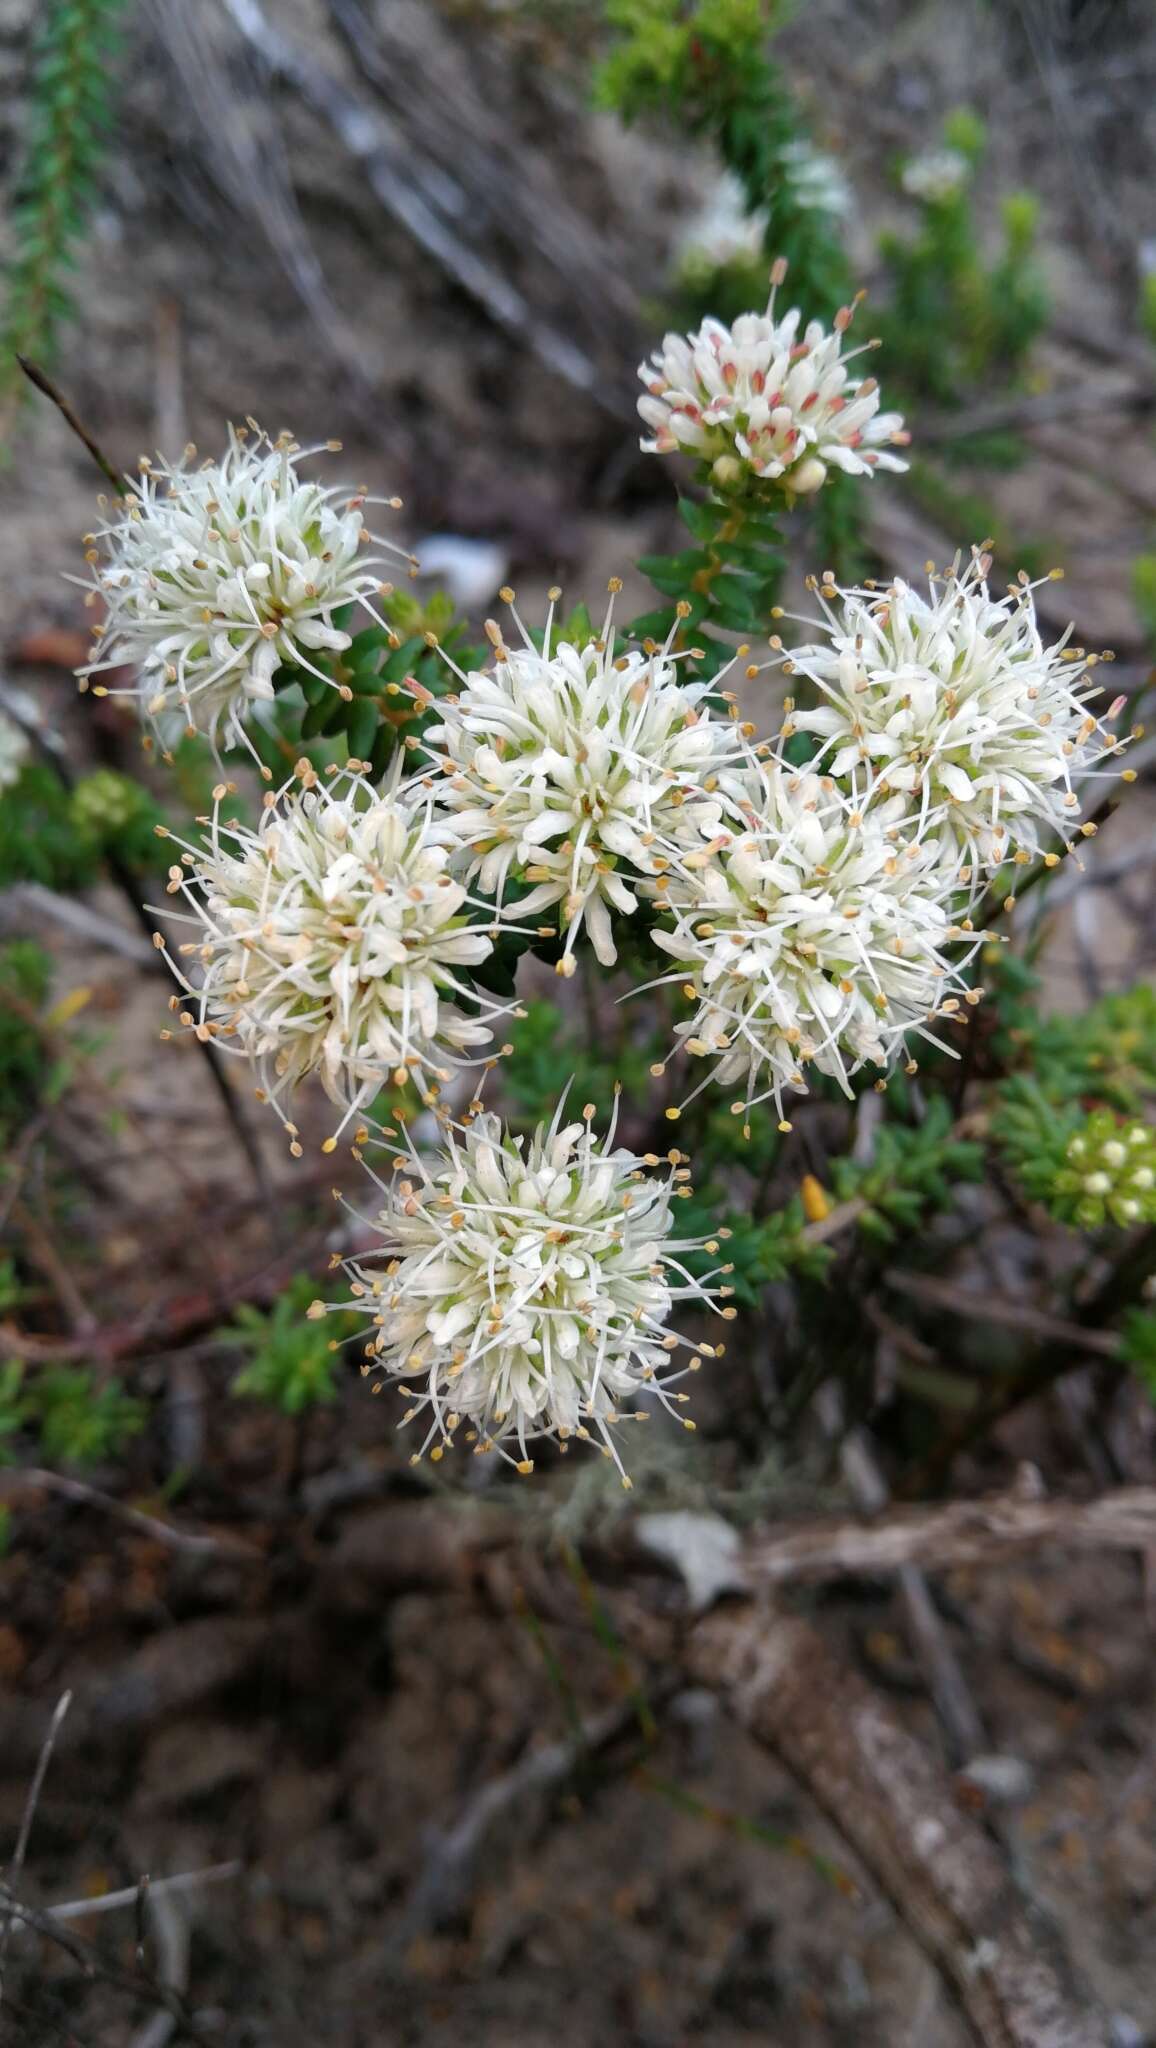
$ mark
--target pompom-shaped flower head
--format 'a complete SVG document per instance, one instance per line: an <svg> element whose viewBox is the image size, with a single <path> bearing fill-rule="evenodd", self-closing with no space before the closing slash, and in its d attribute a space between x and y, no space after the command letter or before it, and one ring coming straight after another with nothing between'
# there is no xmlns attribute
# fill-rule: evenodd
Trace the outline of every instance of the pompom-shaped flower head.
<svg viewBox="0 0 1156 2048"><path fill-rule="evenodd" d="M299 464L324 449L302 450L285 434L273 442L251 422L250 429L232 429L224 459L192 468L193 448L177 466L143 461L124 506L86 542L94 592L106 603L91 662L80 672L82 685L108 669L131 664L140 674L132 691L164 744L186 729L206 735L216 749L245 742L245 724L256 705L273 697L276 670L288 663L349 692L315 657L339 655L351 642L335 614L354 604L382 625L373 602L386 556L403 557L403 551L369 534L364 522L365 492L327 487L301 476Z"/></svg>
<svg viewBox="0 0 1156 2048"><path fill-rule="evenodd" d="M680 1255L719 1243L673 1236L675 1197L688 1187L683 1155L673 1151L667 1164L615 1148L613 1122L604 1141L592 1131L593 1105L567 1124L562 1100L549 1127L540 1127L529 1142L507 1135L495 1116L484 1112L460 1132L447 1125L443 1153L427 1164L406 1142L376 1223L381 1247L348 1263L355 1300L374 1328L366 1356L414 1399L404 1421L424 1413L429 1429L421 1449L439 1458L460 1430L480 1453L495 1448L527 1473L531 1468L529 1445L542 1437L596 1439L623 1470L611 1432L628 1404L648 1388L681 1421L673 1355L684 1342L667 1328L676 1301L715 1306L712 1297L730 1292L690 1278ZM684 1372L714 1349L698 1343Z"/></svg>
<svg viewBox="0 0 1156 2048"><path fill-rule="evenodd" d="M927 595L898 579L888 586L844 589L828 580L811 586L818 598L820 636L791 652L788 667L814 684L822 702L792 711L789 728L817 735L821 743L815 764L849 786L856 800L897 795L914 816L921 833L934 826L948 860L964 884L1016 853L1026 861L1051 834L1067 843L1078 824L1080 802L1076 786L1101 758L1119 747L1087 706L1101 691L1092 673L1099 658L1069 644L1071 628L1056 643L1045 645L1027 576L998 597L989 590L990 557L976 549L967 565L930 578Z"/></svg>
<svg viewBox="0 0 1156 2048"><path fill-rule="evenodd" d="M681 683L672 646L616 652L612 620L613 601L601 634L581 645L553 643L553 602L540 651L519 624L523 644L507 648L497 626L487 628L496 654L490 668L460 677L460 690L426 738L444 776L434 789L467 860L467 876L502 909L526 918L556 905L564 945L558 972L573 973L575 941L584 926L601 964L612 965L616 956L610 913L635 911L637 878L662 872L678 844L719 814L730 765L743 759L741 738L727 721L710 716L701 701L716 683Z"/></svg>
<svg viewBox="0 0 1156 2048"><path fill-rule="evenodd" d="M652 932L657 944L682 964L669 981L683 987L695 1006L694 1019L675 1028L687 1051L712 1062L710 1077L745 1090L736 1112L772 1096L783 1120L783 1090L806 1091L806 1069L811 1065L850 1092L848 1076L865 1061L889 1067L909 1032L932 1038L931 1020L961 1010L944 948L970 934L952 923L936 845L899 830L885 813L854 810L830 780L773 761L753 774L748 824L687 859L660 897L667 919Z"/></svg>
<svg viewBox="0 0 1156 2048"><path fill-rule="evenodd" d="M667 335L660 350L638 370L646 392L638 401L639 414L654 433L640 444L646 452L688 454L708 466L715 485L742 493L773 484L791 498L819 490L832 466L850 474L870 476L877 468L903 470L908 466L892 449L907 442L901 415L880 413L880 393L874 378L859 379L849 366L858 351L844 352L844 338L855 308L841 309L829 333L815 320L800 333L801 312L796 308L776 317L776 295L787 269L781 258L775 263L767 311L741 315L732 328L712 318L690 336Z"/></svg>
<svg viewBox="0 0 1156 2048"><path fill-rule="evenodd" d="M394 787L380 794L355 771L323 786L307 761L300 763L297 783L268 796L258 829L223 821L219 811L228 789L218 786L206 843L189 847L170 871L170 893L183 895L196 936L179 949L195 979L176 969L191 1001L181 1014L202 1033L250 1057L263 1090L286 1120L283 1101L307 1075L318 1074L330 1098L353 1114L393 1075L400 1086L411 1073L430 1095L465 1051L489 1040L488 1022L503 1010L460 977L493 949L488 930L470 923L467 890L446 873L448 853L431 835L430 802L405 800Z"/></svg>

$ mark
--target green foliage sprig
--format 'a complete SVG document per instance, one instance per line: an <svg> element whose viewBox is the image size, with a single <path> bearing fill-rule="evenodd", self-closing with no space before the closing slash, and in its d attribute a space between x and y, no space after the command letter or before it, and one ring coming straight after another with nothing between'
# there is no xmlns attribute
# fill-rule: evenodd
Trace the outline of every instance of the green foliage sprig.
<svg viewBox="0 0 1156 2048"><path fill-rule="evenodd" d="M920 194L921 226L915 237L886 234L879 245L891 279L889 300L877 323L898 383L946 408L956 407L967 394L993 378L1014 381L1045 322L1049 306L1034 254L1039 206L1030 192L1008 194L1001 205L1002 245L994 261L988 261L982 248L971 177L984 152L984 127L969 110L962 110L945 125L946 156L958 158L959 176Z"/></svg>
<svg viewBox="0 0 1156 2048"><path fill-rule="evenodd" d="M0 338L0 421L10 420L23 384L15 357L19 353L44 363L53 354L61 325L74 313L72 297L64 282L91 203L94 180L110 129L117 30L126 0L45 0L32 80L29 130L12 218L15 249L6 280L6 302Z"/></svg>
<svg viewBox="0 0 1156 2048"><path fill-rule="evenodd" d="M44 1091L50 1068L50 1058L38 1018L51 988L52 962L47 952L32 940L16 940L0 948L0 1150L8 1147Z"/></svg>
<svg viewBox="0 0 1156 2048"><path fill-rule="evenodd" d="M846 255L830 214L815 204L796 176L798 146L808 140L792 96L766 45L783 12L772 0L702 0L687 8L677 0L611 0L606 13L620 38L599 69L595 87L600 102L629 122L644 113L664 113L695 135L709 137L740 184L751 215L767 216L766 255L784 257L790 265L794 287L816 317L828 318L851 296L852 281Z"/></svg>
<svg viewBox="0 0 1156 2048"><path fill-rule="evenodd" d="M984 1154L981 1144L954 1134L949 1104L944 1096L936 1096L919 1124L884 1123L877 1132L872 1161L863 1165L846 1156L833 1161L831 1171L832 1185L841 1202L857 1199L864 1204L857 1226L864 1236L886 1246L902 1234L914 1232L928 1215L951 1208L958 1183L977 1182L983 1178Z"/></svg>
<svg viewBox="0 0 1156 2048"><path fill-rule="evenodd" d="M144 1403L127 1393L118 1379L99 1380L87 1367L46 1366L30 1377L22 1363L10 1362L0 1367L0 1464L12 1461L20 1438L30 1438L34 1455L50 1465L95 1466L117 1454L129 1439L143 1428L147 1413Z"/></svg>
<svg viewBox="0 0 1156 2048"><path fill-rule="evenodd" d="M221 1343L246 1355L246 1362L232 1380L230 1391L236 1396L263 1400L287 1416L297 1416L314 1407L329 1404L336 1400L341 1337L355 1328L354 1318L343 1318L335 1335L333 1326L305 1320L305 1312L316 1293L316 1281L308 1275L297 1276L268 1312L244 1303L237 1309L233 1324L218 1333Z"/></svg>
<svg viewBox="0 0 1156 2048"><path fill-rule="evenodd" d="M251 736L261 761L270 769L274 784L281 782L304 751L319 771L352 758L366 762L376 780L385 777L402 747L415 751L437 701L454 687L455 679L442 653L467 670L480 655L468 645L466 624L456 617L451 598L436 591L424 603L407 591L395 591L380 600L387 627L371 626L354 634L350 646L338 657L321 655L315 663L325 676L283 665L276 675L277 715L271 724L254 724ZM348 629L349 613L338 614L339 624ZM340 695L333 682L349 694Z"/></svg>
<svg viewBox="0 0 1156 2048"><path fill-rule="evenodd" d="M154 830L163 814L148 790L139 781L110 769L98 769L69 787L45 759L29 759L0 802L0 889L31 881L67 894L79 891L97 882L103 857L110 855L133 871L159 870L164 864Z"/></svg>
<svg viewBox="0 0 1156 2048"><path fill-rule="evenodd" d="M781 11L763 0L703 0L687 9L676 0L614 0L607 12L620 38L599 71L595 87L600 101L629 121L645 113L659 113L713 142L740 187L750 214L764 220L764 260L733 279L735 311L745 310L765 296L767 267L775 257L788 262L792 294L815 317L828 320L853 296L853 278L835 220L797 180L798 153L810 146L793 98L766 45ZM639 565L663 596L688 601L682 645L703 645L702 674L713 675L732 651L711 630L761 635L782 587L783 535L770 509L721 493L704 504L683 496L678 508L694 545L680 554L644 557ZM851 579L864 568L854 478L830 479L817 511L821 557ZM726 264L720 271L704 270L698 285L698 303L677 308L683 322L728 311ZM671 604L639 618L633 630L663 639L676 620Z"/></svg>
<svg viewBox="0 0 1156 2048"><path fill-rule="evenodd" d="M1008 1063L1029 1069L1039 1093L1051 1108L1066 1104L1105 1105L1133 1118L1142 1114L1156 1093L1156 991L1146 984L1107 995L1082 1014L1042 1016L1038 1008L1039 979L1025 963L1008 958L998 964L994 986L985 969L985 979L998 1005L1000 1024L999 1046Z"/></svg>

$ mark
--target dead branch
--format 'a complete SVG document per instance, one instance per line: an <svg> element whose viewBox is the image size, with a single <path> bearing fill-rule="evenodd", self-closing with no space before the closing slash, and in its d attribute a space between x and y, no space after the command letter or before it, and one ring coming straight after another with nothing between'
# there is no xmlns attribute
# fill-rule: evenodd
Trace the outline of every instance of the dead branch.
<svg viewBox="0 0 1156 2048"><path fill-rule="evenodd" d="M208 2036L199 2028L186 2003L172 1987L138 1967L135 1973L121 1968L105 1955L98 1958L90 1946L65 1931L51 1915L6 1896L3 1907L20 1925L49 1939L74 1963L88 1983L104 1982L133 1999L162 2007L180 2027L184 2038L202 2048L214 2048Z"/></svg>
<svg viewBox="0 0 1156 2048"><path fill-rule="evenodd" d="M1146 1552L1156 1546L1156 1487L1120 1488L1091 1501L1033 1500L1010 1494L983 1501L954 1501L940 1507L897 1509L867 1524L833 1517L800 1530L757 1536L745 1550L744 1570L752 1588L847 1575L860 1577L896 1572L913 1563L926 1571L1005 1564L1012 1558L1051 1545L1077 1551L1116 1550Z"/></svg>
<svg viewBox="0 0 1156 2048"><path fill-rule="evenodd" d="M59 1700L46 1730L24 1808L14 1852L6 1874L4 1889L8 1905L0 1935L0 2001L3 1996L3 1968L13 1924L13 1909L40 1796L59 1732L70 1707L72 1695L67 1690Z"/></svg>
<svg viewBox="0 0 1156 2048"><path fill-rule="evenodd" d="M588 1718L575 1734L527 1752L507 1773L486 1783L469 1799L455 1823L434 1838L402 1919L400 1939L403 1945L459 1912L471 1889L481 1857L492 1850L495 1838L512 1815L517 1816L519 1828L525 1829L526 1815L567 1781L584 1760L598 1755L639 1721L636 1701L628 1698Z"/></svg>
<svg viewBox="0 0 1156 2048"><path fill-rule="evenodd" d="M138 1905L141 1895L141 1882L118 1890L82 1899L68 1901L42 1909L45 1916L57 1923L87 1919L91 1916ZM147 1895L150 1899L171 1894L178 1895L197 1890L204 1886L228 1880L240 1875L244 1867L240 1860L236 1860L195 1871L179 1873L170 1877L147 1881Z"/></svg>
<svg viewBox="0 0 1156 2048"><path fill-rule="evenodd" d="M40 883L26 882L15 884L5 889L0 897L0 929L7 931L42 931L46 922L83 941L113 952L135 964L152 965L150 943L82 899L64 896Z"/></svg>
<svg viewBox="0 0 1156 2048"><path fill-rule="evenodd" d="M932 1276L891 1269L884 1274L885 1283L895 1291L960 1316L1021 1330L1041 1339L1072 1343L1074 1347L1110 1358L1120 1357L1120 1338L1114 1333L1087 1327L1040 1310L1028 1303L1007 1299L981 1289L972 1290Z"/></svg>
<svg viewBox="0 0 1156 2048"><path fill-rule="evenodd" d="M718 1613L696 1626L688 1646L694 1676L721 1693L740 1724L776 1754L837 1827L952 1990L981 2048L1108 2048L1108 2025L1059 1948L1053 1931L1036 1926L994 1844L979 1823L957 1806L950 1780L853 1671L838 1664L808 1623L775 1614L762 1604Z"/></svg>
<svg viewBox="0 0 1156 2048"><path fill-rule="evenodd" d="M156 1982L175 1997L183 1999L188 1988L191 1929L185 1900L168 1891L155 1894L150 1886L144 1894L143 1911L150 1924L157 1953ZM165 2048L178 2024L176 2012L170 2007L155 2012L132 2037L130 2048Z"/></svg>
<svg viewBox="0 0 1156 2048"><path fill-rule="evenodd" d="M151 1539L188 1555L207 1556L251 1563L261 1561L262 1553L254 1546L239 1538L187 1531L159 1519L85 1483L43 1468L19 1468L0 1473L0 1498L10 1499L25 1490L52 1492L78 1504L95 1507L120 1519Z"/></svg>

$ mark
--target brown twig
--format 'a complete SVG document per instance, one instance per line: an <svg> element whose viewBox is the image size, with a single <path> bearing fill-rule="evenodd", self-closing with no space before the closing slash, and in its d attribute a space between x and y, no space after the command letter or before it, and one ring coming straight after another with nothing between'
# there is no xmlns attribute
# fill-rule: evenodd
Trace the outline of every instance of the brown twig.
<svg viewBox="0 0 1156 2048"><path fill-rule="evenodd" d="M1059 420L1067 421L1082 415L1102 416L1121 412L1142 417L1156 411L1156 386L1149 375L1147 379L1113 387L1093 382L1063 385L1051 390L1013 397L953 414L919 418L920 445L949 443L974 435L1025 429Z"/></svg>
<svg viewBox="0 0 1156 2048"><path fill-rule="evenodd" d="M1120 1357L1120 1338L1114 1333L1087 1327L1023 1303L978 1289L974 1290L931 1276L891 1268L883 1276L886 1285L896 1292L961 1317L1024 1331L1044 1340L1057 1341L1112 1359Z"/></svg>
<svg viewBox="0 0 1156 2048"><path fill-rule="evenodd" d="M1075 1321L1066 1326L1066 1334L1045 1342L1016 1374L993 1385L959 1423L946 1430L931 1452L907 1474L896 1491L909 1498L918 1497L939 1484L956 1457L1019 1406L1050 1387L1061 1376L1085 1363L1090 1352L1104 1352L1102 1326L1137 1299L1156 1268L1156 1226L1149 1226L1129 1242L1093 1296L1079 1307ZM1112 1358L1119 1361L1119 1350L1114 1348Z"/></svg>
<svg viewBox="0 0 1156 2048"><path fill-rule="evenodd" d="M485 1784L469 1799L456 1822L433 1840L403 1916L399 1939L403 1944L455 1914L470 1891L480 1859L492 1850L494 1837L513 1815L523 1827L527 1808L558 1790L587 1759L600 1753L639 1724L634 1698L622 1700L581 1722L574 1734L529 1751L504 1775Z"/></svg>
<svg viewBox="0 0 1156 2048"><path fill-rule="evenodd" d="M909 1559L897 1567L899 1593L909 1640L949 1743L954 1763L961 1764L987 1747L983 1725L963 1673L936 1609L920 1560ZM888 1489L866 1428L846 1429L842 1393L832 1384L820 1395L820 1412L831 1435L838 1440L841 1470L860 1509L875 1518L889 1501Z"/></svg>
<svg viewBox="0 0 1156 2048"><path fill-rule="evenodd" d="M45 1734L25 1804L14 1852L6 1873L5 1886L7 1909L0 1935L0 2003L3 1997L3 1967L11 1935L15 1898L23 1868L39 1800L58 1735L71 1703L72 1694L67 1690L59 1699Z"/></svg>
<svg viewBox="0 0 1156 2048"><path fill-rule="evenodd" d="M258 1193L275 1218L265 1162L237 1098L227 1078L222 1052L211 1039L192 1035L232 1129L250 1167ZM149 943L150 957L158 973L167 975L157 942L165 937L140 899L137 883L131 871L111 849L105 849L104 860L109 874ZM8 702L5 708L28 738L39 758L50 768L70 795L76 784L66 761L33 720L22 717L18 707Z"/></svg>
<svg viewBox="0 0 1156 2048"><path fill-rule="evenodd" d="M115 1891L49 1906L42 1909L45 1917L59 1924L136 1906L140 1898L141 1886L140 1882ZM169 1877L148 1881L148 1895L153 1898L164 1895L186 1893L239 1876L245 1867L239 1859L189 1872L179 1873Z"/></svg>
<svg viewBox="0 0 1156 2048"><path fill-rule="evenodd" d="M136 2000L159 2005L171 2014L189 2040L199 2048L216 2048L209 2038L197 2025L185 2002L176 1991L139 1968L135 1974L122 1969L103 1956L98 1959L87 1945L65 1931L49 1913L30 1907L8 1894L0 1893L3 1910L22 1925L52 1941L76 1964L88 1982L103 1981Z"/></svg>
<svg viewBox="0 0 1156 2048"><path fill-rule="evenodd" d="M1108 2048L1108 2026L1050 1932L1041 1939L995 1845L980 1823L960 1808L950 1780L855 1672L837 1662L809 1624L750 1604L711 1616L695 1628L689 1644L690 1667L700 1682L722 1693L737 1720L784 1763L856 1853L953 1992L980 2048Z"/></svg>
<svg viewBox="0 0 1156 2048"><path fill-rule="evenodd" d="M75 434L118 496L126 496L126 484L79 418L71 404L45 371L18 352L17 360L23 373L35 387L53 403L70 429Z"/></svg>
<svg viewBox="0 0 1156 2048"><path fill-rule="evenodd" d="M148 1537L186 1555L209 1556L250 1563L262 1562L262 1552L240 1538L187 1531L144 1512L88 1484L46 1469L33 1467L8 1470L0 1473L0 1498L10 1498L24 1489L54 1493L79 1505L95 1507L114 1516Z"/></svg>
<svg viewBox="0 0 1156 2048"><path fill-rule="evenodd" d="M1082 1553L1112 1550L1145 1552L1156 1546L1156 1487L1119 1488L1090 1501L1032 1500L1013 1493L979 1501L954 1501L942 1506L892 1509L868 1522L829 1517L803 1528L766 1531L754 1537L744 1553L742 1571L751 1588L834 1578L883 1576L915 1563L924 1571L999 1566L1050 1545Z"/></svg>

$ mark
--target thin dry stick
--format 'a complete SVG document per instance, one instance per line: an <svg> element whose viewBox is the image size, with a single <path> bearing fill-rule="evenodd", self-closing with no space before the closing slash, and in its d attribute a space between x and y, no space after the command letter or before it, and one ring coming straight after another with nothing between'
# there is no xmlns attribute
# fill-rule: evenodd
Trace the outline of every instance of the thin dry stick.
<svg viewBox="0 0 1156 2048"><path fill-rule="evenodd" d="M198 1048L225 1113L252 1172L259 1198L274 1219L278 1214L263 1156L226 1075L223 1055L211 1039L192 1035L192 1041ZM104 859L109 875L127 903L137 923L147 937L156 971L168 975L160 956L159 943L164 935L140 900L134 876L114 852L106 849ZM70 794L75 786L68 764L37 723L25 717L11 701L6 701L5 709L23 731L36 752ZM79 429L86 448L90 446L88 437Z"/></svg>
<svg viewBox="0 0 1156 2048"><path fill-rule="evenodd" d="M434 1838L402 1919L399 1939L404 1944L457 1912L471 1889L481 1856L492 1850L495 1836L513 1814L523 1823L527 1808L560 1788L582 1763L637 1726L637 1704L633 1698L616 1703L580 1723L574 1734L527 1752L507 1773L482 1785L466 1804L455 1824Z"/></svg>
<svg viewBox="0 0 1156 2048"><path fill-rule="evenodd" d="M754 1538L744 1553L742 1569L752 1588L842 1576L865 1577L890 1574L915 1563L925 1570L1003 1566L1013 1559L1051 1545L1079 1553L1114 1550L1146 1553L1156 1547L1156 1487L1119 1488L1091 1501L1025 1499L1022 1495L1006 1495L983 1501L955 1501L936 1507L893 1509L869 1523L828 1518L801 1529L768 1532Z"/></svg>
<svg viewBox="0 0 1156 2048"><path fill-rule="evenodd" d="M190 1923L182 1903L167 1893L155 1897L151 1888L142 1896L142 1935L144 1915L151 1923L157 1954L156 1981L174 1996L183 1997L188 1987L190 1940ZM171 2008L155 2012L131 2039L130 2048L165 2048L179 2022Z"/></svg>
<svg viewBox="0 0 1156 2048"><path fill-rule="evenodd" d="M958 1315L1027 1332L1045 1340L1057 1340L1112 1359L1120 1357L1120 1340L1117 1334L1084 1326L1014 1300L959 1286L934 1277L892 1268L884 1274L885 1283L895 1291Z"/></svg>
<svg viewBox="0 0 1156 2048"><path fill-rule="evenodd" d="M150 1538L184 1554L223 1558L252 1563L261 1562L262 1552L242 1539L187 1531L159 1519L85 1483L44 1468L26 1468L0 1473L0 1497L13 1495L24 1489L50 1491L79 1504L96 1507L117 1517Z"/></svg>
<svg viewBox="0 0 1156 2048"><path fill-rule="evenodd" d="M72 1692L67 1690L58 1701L44 1738L26 1802L14 1852L6 1874L6 1890L11 1900L15 1898L25 1860L38 1803L59 1732L71 1704ZM6 1957L13 1921L10 1904L0 1934L0 2004L3 1998L3 1965Z"/></svg>
<svg viewBox="0 0 1156 2048"><path fill-rule="evenodd" d="M38 1933L55 1943L69 1957L90 1983L100 1981L112 1986L131 1998L159 2005L172 2014L181 2027L184 2035L199 2048L215 2048L198 2026L186 2003L174 1989L139 1968L135 1974L120 1968L107 1957L96 1958L90 1947L65 1931L49 1914L8 1897L5 1909L24 1927Z"/></svg>
<svg viewBox="0 0 1156 2048"><path fill-rule="evenodd" d="M954 1994L980 2048L1108 2048L1108 2024L1051 1931L1040 1930L995 1845L979 1822L959 1808L951 1780L855 1672L834 1659L810 1624L754 1604L717 1613L697 1625L688 1644L690 1666L699 1682L721 1692L738 1722L777 1756L816 1802L859 1858Z"/></svg>
<svg viewBox="0 0 1156 2048"><path fill-rule="evenodd" d="M131 1886L93 1897L65 1902L42 1909L44 1916L55 1922L64 1923L136 1905L141 1898L141 1882ZM183 1894L239 1876L245 1865L238 1859L199 1870L176 1874L170 1877L148 1881L147 1894L149 1898L171 1894Z"/></svg>
<svg viewBox="0 0 1156 2048"><path fill-rule="evenodd" d="M54 404L69 427L82 443L117 495L123 497L126 493L125 480L120 476L88 430L83 425L74 409L59 388L43 369L18 353L17 360L21 369L30 382Z"/></svg>

